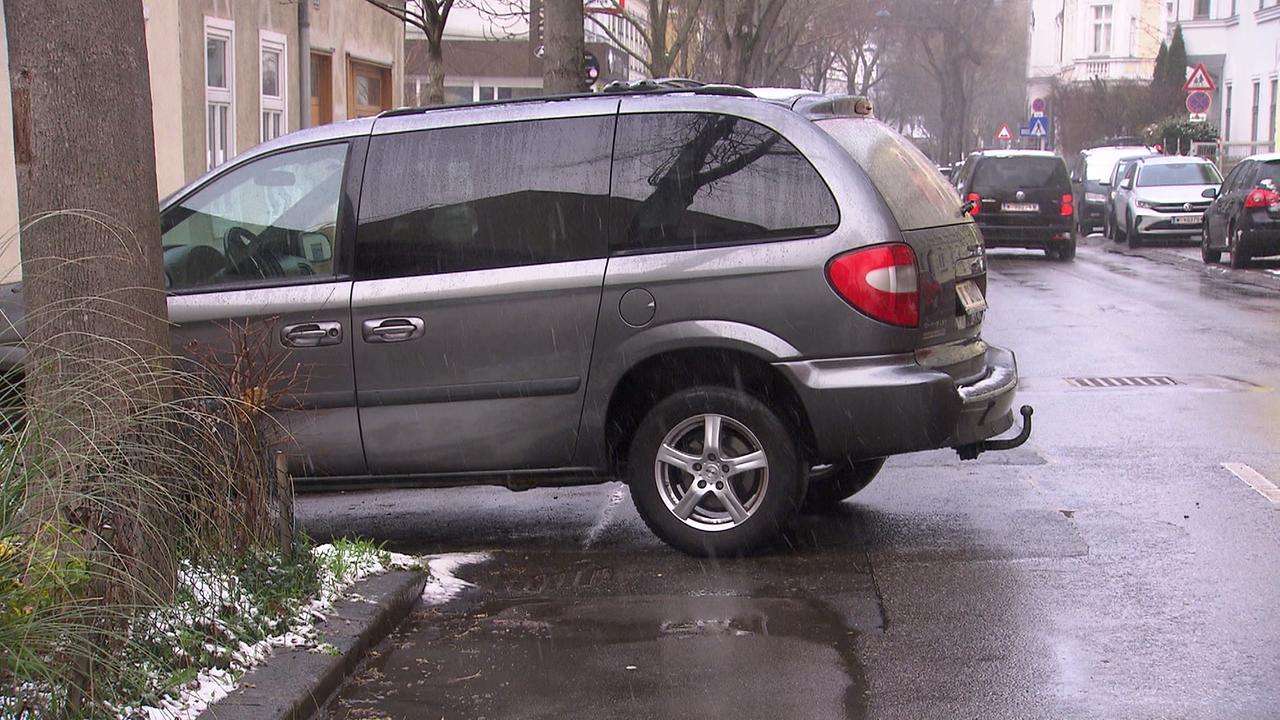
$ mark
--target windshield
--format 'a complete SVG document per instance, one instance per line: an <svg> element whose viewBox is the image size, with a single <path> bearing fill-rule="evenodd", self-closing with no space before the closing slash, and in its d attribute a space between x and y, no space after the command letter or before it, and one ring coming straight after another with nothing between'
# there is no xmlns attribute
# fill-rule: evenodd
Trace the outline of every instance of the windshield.
<svg viewBox="0 0 1280 720"><path fill-rule="evenodd" d="M982 194L989 190L1012 189L1037 189L1057 187L1065 190L1069 183L1066 168L1062 160L1056 157L1027 157L993 157L984 159L977 168L972 185L973 191Z"/></svg>
<svg viewBox="0 0 1280 720"><path fill-rule="evenodd" d="M957 223L965 221L958 211L960 200L955 190L938 171L936 167L914 144L879 121L869 118L819 121L817 125L833 137L865 171L885 200L901 229L919 229Z"/></svg>
<svg viewBox="0 0 1280 720"><path fill-rule="evenodd" d="M1118 162L1122 159L1123 155L1110 153L1092 154L1086 157L1085 164L1085 177L1087 181L1098 182L1110 179L1113 170Z"/></svg>
<svg viewBox="0 0 1280 720"><path fill-rule="evenodd" d="M1140 170L1135 184L1140 187L1220 184L1221 178L1215 166L1208 163L1200 162L1187 162L1185 163L1162 163L1145 165Z"/></svg>

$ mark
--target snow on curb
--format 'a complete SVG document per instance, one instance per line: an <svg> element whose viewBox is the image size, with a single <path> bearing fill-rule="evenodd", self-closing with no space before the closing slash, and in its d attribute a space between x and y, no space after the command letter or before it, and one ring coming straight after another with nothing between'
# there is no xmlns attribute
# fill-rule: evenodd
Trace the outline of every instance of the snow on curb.
<svg viewBox="0 0 1280 720"><path fill-rule="evenodd" d="M429 568L430 574L422 595L423 602L433 605L446 603L474 584L456 577L453 573L461 567L486 561L490 556L485 553L454 553L418 557L396 553L380 553L380 557L372 557L352 568L343 583L323 582L319 596L298 612L289 624L287 632L249 645L242 642L232 656L232 669L206 668L199 673L192 687L182 689L176 697L166 697L156 706L123 709L119 717L128 720L143 718L150 720L194 720L211 705L224 698L238 687L239 677L262 662L275 647L314 647L322 649L316 638L316 622L326 619L336 600L340 599L351 585L369 576L394 569ZM312 549L318 560L336 551L333 545L325 544Z"/></svg>

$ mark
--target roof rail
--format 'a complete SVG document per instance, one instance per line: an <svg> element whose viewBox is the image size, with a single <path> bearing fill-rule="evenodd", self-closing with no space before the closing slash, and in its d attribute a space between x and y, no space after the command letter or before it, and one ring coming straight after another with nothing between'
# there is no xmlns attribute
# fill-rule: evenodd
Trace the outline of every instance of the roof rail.
<svg viewBox="0 0 1280 720"><path fill-rule="evenodd" d="M615 81L610 83L600 92L576 93L535 96L421 107L404 107L385 110L378 114L379 118L421 114L435 110L558 101L626 94L660 94L683 93L745 97L758 97L749 90L739 86L723 84L709 84L685 78L662 78L631 81Z"/></svg>
<svg viewBox="0 0 1280 720"><path fill-rule="evenodd" d="M605 86L602 92L613 94L622 93L691 92L697 94L748 97L757 97L751 91L740 86L724 84L710 84L686 78L658 78L632 81L614 81Z"/></svg>

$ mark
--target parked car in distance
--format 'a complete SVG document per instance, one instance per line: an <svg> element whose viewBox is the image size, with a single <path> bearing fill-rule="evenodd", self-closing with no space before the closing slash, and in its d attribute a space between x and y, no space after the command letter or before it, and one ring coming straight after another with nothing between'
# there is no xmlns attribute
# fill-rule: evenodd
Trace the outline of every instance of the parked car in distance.
<svg viewBox="0 0 1280 720"><path fill-rule="evenodd" d="M1076 233L1078 237L1084 237L1102 229L1105 221L1106 203L1112 171L1120 158L1146 153L1153 153L1154 149L1140 145L1109 145L1083 150L1078 153L1070 168L1074 207L1076 211Z"/></svg>
<svg viewBox="0 0 1280 720"><path fill-rule="evenodd" d="M1218 187L1223 180L1215 165L1205 158L1182 156L1154 156L1136 159L1120 181L1115 201L1116 225L1131 248L1140 247L1146 239L1156 238L1173 239L1200 238L1204 212L1211 204L1204 192Z"/></svg>
<svg viewBox="0 0 1280 720"><path fill-rule="evenodd" d="M1115 230L1115 199L1120 181L1129 168L1137 158L1155 155L1158 153L1143 153L1135 155L1122 157L1117 160L1109 179L1108 183L1105 187L1106 197L1104 225L1104 236L1116 242L1121 242L1123 238Z"/></svg>
<svg viewBox="0 0 1280 720"><path fill-rule="evenodd" d="M1205 211L1201 244L1204 263L1218 263L1223 252L1229 253L1231 268L1244 268L1252 258L1280 254L1280 152L1250 156L1239 163L1227 174L1219 191L1205 189L1205 197L1212 198L1209 208Z"/></svg>
<svg viewBox="0 0 1280 720"><path fill-rule="evenodd" d="M1076 240L1072 233L1074 205L1068 173L1063 159L1051 152L1024 150L998 150L981 152L971 156L962 170L957 184L961 197L972 205L971 214L981 230L987 248L1003 247L1041 249L1051 258L1070 261L1076 254Z"/></svg>
<svg viewBox="0 0 1280 720"><path fill-rule="evenodd" d="M606 93L385 112L378 116L308 129L259 145L174 194L160 209L174 348L230 352L227 322L268 324L268 342L307 378L280 417L291 434L289 465L302 487L505 485L516 489L625 479L640 515L659 538L698 555L736 555L766 544L788 526L801 507L835 504L869 484L890 454L954 447L963 458L1022 443L1031 425L1013 440L987 440L1011 427L1017 372L1014 355L982 340L987 267L981 236L952 189L913 143L870 116L869 100L796 91L762 98L736 86L667 87L651 84ZM0 309L16 325L14 303Z"/></svg>

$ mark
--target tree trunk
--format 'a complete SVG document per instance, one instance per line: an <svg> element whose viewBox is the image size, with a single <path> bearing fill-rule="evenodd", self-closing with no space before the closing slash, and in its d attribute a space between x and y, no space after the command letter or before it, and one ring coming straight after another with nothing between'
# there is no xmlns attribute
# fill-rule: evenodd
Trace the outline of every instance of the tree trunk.
<svg viewBox="0 0 1280 720"><path fill-rule="evenodd" d="M37 522L52 520L88 529L84 551L103 564L98 591L107 603L140 601L134 593L141 587L167 593L174 579L167 544L143 533L158 526L138 488L92 479L96 461L85 453L118 443L133 430L125 419L158 406L164 394L157 380L170 353L162 266L150 88L142 6L137 0L4 0L13 104L18 200L24 226L21 236L28 355L25 391L30 423L40 439L25 460L39 462L32 490ZM107 497L90 501L83 490L88 482Z"/></svg>
<svg viewBox="0 0 1280 720"><path fill-rule="evenodd" d="M443 57L443 43L441 38L432 39L428 37L428 75L427 96L425 100L425 105L439 105L444 104L445 67Z"/></svg>
<svg viewBox="0 0 1280 720"><path fill-rule="evenodd" d="M549 94L582 92L585 88L584 57L585 50L583 38L584 24L583 0L543 0L544 26L544 48L543 65L544 91Z"/></svg>

